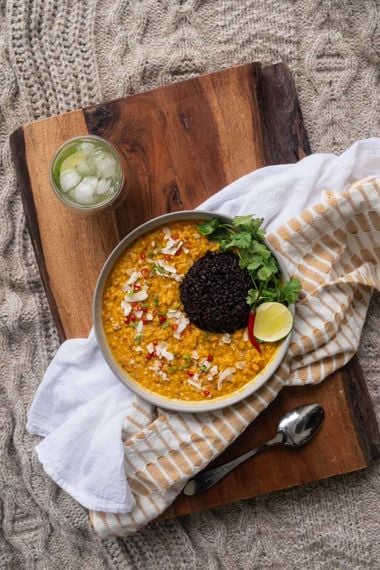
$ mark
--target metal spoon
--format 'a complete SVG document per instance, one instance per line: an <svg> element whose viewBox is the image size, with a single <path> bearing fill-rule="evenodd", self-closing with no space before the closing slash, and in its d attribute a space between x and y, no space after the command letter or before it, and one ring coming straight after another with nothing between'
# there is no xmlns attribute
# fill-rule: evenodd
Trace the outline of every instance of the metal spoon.
<svg viewBox="0 0 380 570"><path fill-rule="evenodd" d="M249 458L276 445L283 445L291 447L300 447L312 439L322 425L324 418L324 409L318 404L309 404L297 408L285 414L281 419L278 425L276 436L272 439L260 446L221 466L209 470L198 475L193 479L188 482L183 491L185 495L189 496L201 493L213 486L227 474Z"/></svg>

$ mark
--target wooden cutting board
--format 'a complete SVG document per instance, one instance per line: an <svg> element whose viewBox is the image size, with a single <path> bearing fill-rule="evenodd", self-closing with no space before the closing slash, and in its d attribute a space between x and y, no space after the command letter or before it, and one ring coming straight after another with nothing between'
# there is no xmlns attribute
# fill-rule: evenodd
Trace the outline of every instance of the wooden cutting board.
<svg viewBox="0 0 380 570"><path fill-rule="evenodd" d="M56 116L22 126L11 137L11 146L28 224L45 289L61 339L87 335L91 326L91 302L96 279L104 261L117 242L136 226L153 217L171 211L192 208L236 178L265 165L295 162L309 154L310 150L294 86L287 68L280 64L265 68L253 63L207 75L140 94ZM215 487L199 497L179 497L169 511L170 515L187 513L364 468L380 455L380 438L375 416L358 362L355 358L351 363L318 386L286 388L261 416L214 463L219 464L272 437L281 414L297 405L316 401L325 407L326 424L313 441L303 449L270 451L242 465ZM57 201L49 187L48 172L50 158L57 147L70 137L87 133L99 135L111 141L121 152L125 163L126 183L122 199L116 208L101 215L86 217L75 215Z"/></svg>

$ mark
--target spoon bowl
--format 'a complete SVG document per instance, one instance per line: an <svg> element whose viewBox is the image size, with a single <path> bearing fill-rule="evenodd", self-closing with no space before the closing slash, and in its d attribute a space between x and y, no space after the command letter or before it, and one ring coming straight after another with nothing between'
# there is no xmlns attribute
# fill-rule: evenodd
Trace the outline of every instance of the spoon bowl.
<svg viewBox="0 0 380 570"><path fill-rule="evenodd" d="M303 445L313 438L316 433L320 428L324 419L324 409L318 404L310 404L299 407L294 410L287 413L282 417L278 425L277 432L283 434L284 438L282 442L285 445L291 447L299 447Z"/></svg>

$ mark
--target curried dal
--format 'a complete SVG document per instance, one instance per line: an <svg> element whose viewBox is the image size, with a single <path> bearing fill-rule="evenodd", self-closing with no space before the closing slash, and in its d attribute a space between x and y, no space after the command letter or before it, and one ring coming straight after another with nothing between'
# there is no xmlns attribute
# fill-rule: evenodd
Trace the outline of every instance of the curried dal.
<svg viewBox="0 0 380 570"><path fill-rule="evenodd" d="M108 277L104 291L102 312L105 335L115 359L137 383L150 390L168 398L189 401L211 399L229 394L242 387L262 370L275 354L278 343L262 343L260 355L249 341L246 328L237 330L231 334L208 333L191 324L181 303L179 286L190 267L208 251L218 251L220 245L210 242L197 231L197 221L178 221L159 228L142 236L118 259Z"/></svg>

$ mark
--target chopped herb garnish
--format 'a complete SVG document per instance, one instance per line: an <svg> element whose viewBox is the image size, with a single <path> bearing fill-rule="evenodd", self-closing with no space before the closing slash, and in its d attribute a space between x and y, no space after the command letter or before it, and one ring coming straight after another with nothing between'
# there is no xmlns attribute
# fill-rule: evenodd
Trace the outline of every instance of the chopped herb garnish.
<svg viewBox="0 0 380 570"><path fill-rule="evenodd" d="M191 367L192 365L192 360L190 356L186 354L181 356L183 357L182 358L185 362L185 364L181 366L181 370L187 369Z"/></svg>
<svg viewBox="0 0 380 570"><path fill-rule="evenodd" d="M143 339L143 335L141 334L140 334L135 337L135 341L138 345L139 344L141 343Z"/></svg>
<svg viewBox="0 0 380 570"><path fill-rule="evenodd" d="M167 321L162 325L162 329L165 329L169 327L170 325L171 324Z"/></svg>
<svg viewBox="0 0 380 570"><path fill-rule="evenodd" d="M166 271L162 267L157 264L155 264L152 269L153 273L157 274L165 275L166 273Z"/></svg>
<svg viewBox="0 0 380 570"><path fill-rule="evenodd" d="M156 308L159 304L159 300L158 296L155 296L153 299L153 303Z"/></svg>
<svg viewBox="0 0 380 570"><path fill-rule="evenodd" d="M261 225L264 220L248 215L244 216L238 216L233 219L231 224L222 223L217 217L198 225L199 232L204 235L211 241L218 241L222 252L232 250L238 255L240 267L248 271L252 280L253 286L249 291L245 301L254 308L260 303L268 301L276 301L288 305L295 302L299 295L301 288L299 280L295 279L282 283L280 279L280 269L274 255L264 242L265 232Z"/></svg>

